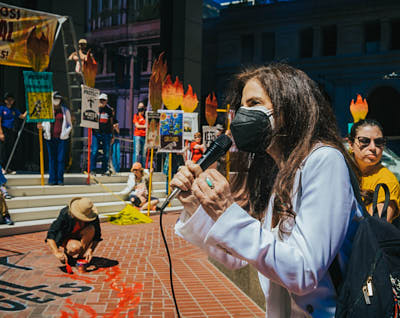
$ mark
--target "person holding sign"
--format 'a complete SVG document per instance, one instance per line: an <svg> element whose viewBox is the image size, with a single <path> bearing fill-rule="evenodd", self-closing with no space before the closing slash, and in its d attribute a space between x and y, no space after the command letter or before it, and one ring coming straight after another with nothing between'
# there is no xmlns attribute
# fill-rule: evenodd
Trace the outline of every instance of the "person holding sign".
<svg viewBox="0 0 400 318"><path fill-rule="evenodd" d="M206 149L205 145L203 144L202 143L202 139L201 134L202 133L198 132L194 134L194 140L190 145L191 156L191 160L195 163L201 158Z"/></svg>
<svg viewBox="0 0 400 318"><path fill-rule="evenodd" d="M14 129L14 123L16 118L23 119L27 116L27 112L23 113L23 114L14 106L15 102L15 98L13 94L9 93L5 93L4 98L4 105L0 105L0 165L5 168L16 139L16 133ZM7 173L12 174L16 172L8 169L2 173Z"/></svg>
<svg viewBox="0 0 400 318"><path fill-rule="evenodd" d="M96 175L96 168L97 156L99 148L100 142L102 143L103 156L102 161L102 174L108 176L112 173L108 170L109 155L110 151L110 143L112 135L112 129L114 122L114 112L112 107L108 103L108 98L107 94L103 93L99 95L99 129L93 130L92 142L91 151L91 170L91 174Z"/></svg>
<svg viewBox="0 0 400 318"><path fill-rule="evenodd" d="M57 90L53 94L52 100L54 112L54 117L55 121L53 122L46 121L38 124L38 128L43 128L43 134L47 144L49 165L49 174L48 185L64 185L65 145L69 137L72 128L71 113L62 101L62 96Z"/></svg>

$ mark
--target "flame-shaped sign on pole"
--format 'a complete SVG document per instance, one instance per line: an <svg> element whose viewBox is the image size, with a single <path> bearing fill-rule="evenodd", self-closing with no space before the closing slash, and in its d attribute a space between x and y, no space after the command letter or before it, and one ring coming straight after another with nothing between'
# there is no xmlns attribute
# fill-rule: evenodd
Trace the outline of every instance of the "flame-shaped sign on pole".
<svg viewBox="0 0 400 318"><path fill-rule="evenodd" d="M215 123L218 115L217 111L218 103L215 95L213 91L212 94L212 98L210 93L206 99L205 115L206 119L207 122L209 126L213 126Z"/></svg>
<svg viewBox="0 0 400 318"><path fill-rule="evenodd" d="M174 84L172 83L170 75L167 75L166 79L163 84L162 89L162 100L167 109L172 110L176 110L181 104L182 106L184 92L182 83L179 80L177 76Z"/></svg>
<svg viewBox="0 0 400 318"><path fill-rule="evenodd" d="M152 109L155 113L157 110L162 108L162 88L165 78L167 74L167 64L163 61L164 53L163 51L155 61L154 61L152 69L152 74L149 81L149 98Z"/></svg>
<svg viewBox="0 0 400 318"><path fill-rule="evenodd" d="M368 112L368 104L365 98L364 100L361 95L357 93L357 98L355 103L353 98L350 105L350 111L353 117L354 123L359 122L357 121L361 120L365 119Z"/></svg>

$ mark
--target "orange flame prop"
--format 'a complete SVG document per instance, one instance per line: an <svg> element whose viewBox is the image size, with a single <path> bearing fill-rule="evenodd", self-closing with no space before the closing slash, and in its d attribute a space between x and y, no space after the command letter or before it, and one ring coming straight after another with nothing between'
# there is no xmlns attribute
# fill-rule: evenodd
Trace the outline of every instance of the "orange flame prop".
<svg viewBox="0 0 400 318"><path fill-rule="evenodd" d="M182 83L179 80L177 76L174 84L172 84L172 83L170 75L167 75L167 77L162 87L162 100L167 109L171 110L175 110L176 109L182 104L183 100L183 94L184 92Z"/></svg>
<svg viewBox="0 0 400 318"><path fill-rule="evenodd" d="M359 94L357 94L357 98L355 104L353 98L350 105L350 111L353 117L354 123L358 122L360 120L365 119L366 116L368 112L368 104L366 100L361 98L363 97Z"/></svg>
<svg viewBox="0 0 400 318"><path fill-rule="evenodd" d="M192 92L194 91L193 90L190 84L188 85L188 89L186 93L183 98L182 105L182 110L189 113L193 112L196 108L198 104L197 94Z"/></svg>
<svg viewBox="0 0 400 318"><path fill-rule="evenodd" d="M155 61L154 61L152 69L152 74L149 81L149 98L151 106L153 111L156 111L162 107L162 86L166 76L167 72L167 64L163 60L164 53L163 51Z"/></svg>
<svg viewBox="0 0 400 318"><path fill-rule="evenodd" d="M27 53L27 57L30 62L31 66L35 72L40 72L46 69L49 63L49 41L42 31L41 37L39 38L36 33L36 25L31 31L27 39L26 45Z"/></svg>
<svg viewBox="0 0 400 318"><path fill-rule="evenodd" d="M206 120L209 125L209 126L213 126L215 123L218 115L217 111L218 103L215 95L213 91L212 95L212 99L211 96L211 94L208 95L206 99L206 103L205 112Z"/></svg>
<svg viewBox="0 0 400 318"><path fill-rule="evenodd" d="M85 80L87 86L92 87L94 88L95 84L96 74L97 76L98 65L94 58L90 52L90 48L87 53L86 57L84 61L82 61L83 65L82 66L82 70Z"/></svg>

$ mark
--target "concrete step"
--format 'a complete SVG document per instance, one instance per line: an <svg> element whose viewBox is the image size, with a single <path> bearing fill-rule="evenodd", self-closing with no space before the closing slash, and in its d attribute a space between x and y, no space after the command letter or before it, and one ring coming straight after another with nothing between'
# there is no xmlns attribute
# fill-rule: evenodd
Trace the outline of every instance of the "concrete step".
<svg viewBox="0 0 400 318"><path fill-rule="evenodd" d="M84 185L74 185L54 186L44 185L46 186L37 185L33 185L27 186L23 185L13 186L7 186L9 194L16 198L19 197L42 196L50 195L67 194L77 194L82 195L86 193L103 193L111 191L115 193L122 191L125 187L127 183L106 183L102 186L98 184ZM152 191L159 193L160 195L165 194L165 182L152 182ZM158 196L158 194L154 196Z"/></svg>
<svg viewBox="0 0 400 318"><path fill-rule="evenodd" d="M46 219L56 218L60 210L68 204L70 200L68 200L54 205L48 206L29 207L19 208L13 209L9 208L9 212L11 219L15 222L28 221ZM95 202L95 205L98 210L99 214L119 212L129 203L128 201L124 202L120 201L104 201L100 202ZM177 199L173 199L171 203L171 207L181 207L180 203ZM160 201L159 206L164 202L165 198L161 198ZM93 200L93 197L90 198Z"/></svg>
<svg viewBox="0 0 400 318"><path fill-rule="evenodd" d="M14 186L20 186L41 185L41 178L40 174L17 174L13 175L6 175L7 180L7 186L11 187ZM99 182L104 184L109 183L126 183L128 178L129 172L123 172L112 176L108 176L96 175L95 179ZM64 176L64 185L83 185L87 184L87 175L82 173L65 173ZM153 182L160 182L165 181L165 175L160 172L154 173L152 178ZM48 178L48 174L44 174L44 181L47 186ZM96 182L91 177L91 183L95 184Z"/></svg>
<svg viewBox="0 0 400 318"><path fill-rule="evenodd" d="M0 237L36 232L43 231L47 231L52 223L56 217L52 218L28 221L13 221L16 223L12 226L6 225L0 225ZM178 213L182 211L182 207L167 207L165 210L166 213ZM107 217L104 213L104 215L100 215L100 222L107 222ZM151 211L150 214L153 215L158 214L158 212ZM116 214L119 212L108 213L111 214ZM43 240L44 240L46 234L43 234ZM145 214L147 212L141 212Z"/></svg>

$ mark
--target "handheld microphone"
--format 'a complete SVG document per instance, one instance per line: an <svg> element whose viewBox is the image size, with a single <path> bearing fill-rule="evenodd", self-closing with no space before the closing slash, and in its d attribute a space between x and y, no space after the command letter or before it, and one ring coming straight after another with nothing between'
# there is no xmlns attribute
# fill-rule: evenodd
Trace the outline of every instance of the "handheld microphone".
<svg viewBox="0 0 400 318"><path fill-rule="evenodd" d="M226 135L222 134L213 141L204 154L197 162L197 163L204 171L211 165L215 162L221 157L228 151L232 144L232 140ZM181 188L175 188L167 198L161 207L162 212L168 204L181 192Z"/></svg>

